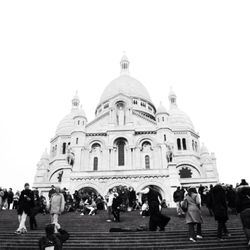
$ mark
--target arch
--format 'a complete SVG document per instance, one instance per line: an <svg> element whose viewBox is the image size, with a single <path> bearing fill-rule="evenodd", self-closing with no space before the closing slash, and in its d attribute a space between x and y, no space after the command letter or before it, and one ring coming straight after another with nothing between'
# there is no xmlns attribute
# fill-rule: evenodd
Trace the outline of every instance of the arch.
<svg viewBox="0 0 250 250"><path fill-rule="evenodd" d="M183 162L183 163L177 165L177 170L180 171L180 169L184 168L188 168L191 169L192 173L192 178L197 178L201 177L201 173L199 169L195 166L189 163L187 163ZM195 171L192 171L193 170Z"/></svg>
<svg viewBox="0 0 250 250"><path fill-rule="evenodd" d="M124 181L118 180L113 181L112 183L108 183L110 184L106 187L106 193L108 193L108 191L114 187L121 186L133 187L135 191L135 189L133 185L131 185L131 183Z"/></svg>
<svg viewBox="0 0 250 250"><path fill-rule="evenodd" d="M84 192L85 193L90 196L94 193L95 196L96 194L96 197L99 193L95 188L87 186L81 188L77 191L79 192L80 196L84 196Z"/></svg>
<svg viewBox="0 0 250 250"><path fill-rule="evenodd" d="M56 174L57 175L61 172L65 170L62 168L58 168L60 169L57 169L50 175L48 179L49 179L50 182L58 182L59 184L58 178L57 180L58 175L56 178ZM52 180L55 179L55 181Z"/></svg>
<svg viewBox="0 0 250 250"><path fill-rule="evenodd" d="M96 185L96 184L89 181L87 181L85 182L84 180L84 184L82 183L79 184L74 187L75 188L71 190L78 190L89 187L90 188L92 188L96 190L97 192L98 193L102 195L103 197L103 194L100 189L100 187Z"/></svg>
<svg viewBox="0 0 250 250"><path fill-rule="evenodd" d="M89 140L86 144L87 148L91 149L94 143L95 144L96 143L100 145L101 147L102 148L103 148L105 144L104 140L100 139L96 140L98 139L91 139L93 140Z"/></svg>
<svg viewBox="0 0 250 250"><path fill-rule="evenodd" d="M114 142L115 146L117 149L117 165L120 166L125 166L125 147L128 143L128 142L125 138L121 137L117 138Z"/></svg>
<svg viewBox="0 0 250 250"><path fill-rule="evenodd" d="M153 137L146 135L144 136L146 137L143 137L139 138L136 142L136 147L142 148L142 144L146 141L150 142L153 147L154 147L156 143L155 144L155 139Z"/></svg>

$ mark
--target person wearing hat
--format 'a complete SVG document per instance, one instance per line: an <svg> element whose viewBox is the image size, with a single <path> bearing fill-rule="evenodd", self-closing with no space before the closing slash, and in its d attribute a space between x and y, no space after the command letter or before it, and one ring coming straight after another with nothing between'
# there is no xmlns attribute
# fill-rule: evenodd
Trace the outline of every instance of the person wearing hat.
<svg viewBox="0 0 250 250"><path fill-rule="evenodd" d="M246 237L248 241L248 245L250 248L250 187L244 178L242 180L239 186L237 187L236 192L236 209L239 214L240 212L240 216L244 232Z"/></svg>
<svg viewBox="0 0 250 250"><path fill-rule="evenodd" d="M17 212L18 214L19 226L15 233L18 234L26 233L27 231L26 225L25 225L27 217L28 216L31 214L31 209L33 208L34 204L34 197L33 193L30 189L29 187L30 187L28 183L25 183L24 188L24 189L21 193L18 204L18 208Z"/></svg>
<svg viewBox="0 0 250 250"><path fill-rule="evenodd" d="M55 187L56 186L52 185L48 195L49 197L50 200L52 196L55 192Z"/></svg>

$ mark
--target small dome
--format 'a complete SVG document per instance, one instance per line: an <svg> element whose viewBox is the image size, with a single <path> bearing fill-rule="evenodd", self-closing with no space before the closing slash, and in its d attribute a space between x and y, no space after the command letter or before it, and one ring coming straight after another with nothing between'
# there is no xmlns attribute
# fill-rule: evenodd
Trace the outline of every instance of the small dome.
<svg viewBox="0 0 250 250"><path fill-rule="evenodd" d="M49 158L49 156L47 150L46 148L41 157L41 159L45 159L48 160Z"/></svg>
<svg viewBox="0 0 250 250"><path fill-rule="evenodd" d="M182 111L176 106L172 106L170 110L169 111L169 121L173 129L187 129L194 130L194 126L190 118Z"/></svg>
<svg viewBox="0 0 250 250"><path fill-rule="evenodd" d="M147 90L139 81L127 74L124 74L119 77L113 80L105 89L100 99L100 103L102 103L115 96L118 94L122 94L126 95L130 97L137 97L148 101L151 102L151 99Z"/></svg>
<svg viewBox="0 0 250 250"><path fill-rule="evenodd" d="M166 110L165 105L164 107L162 103L161 102L158 108L156 113L159 114L164 113L168 114L167 109Z"/></svg>
<svg viewBox="0 0 250 250"><path fill-rule="evenodd" d="M209 154L209 152L207 148L203 142L200 152L201 156L203 154Z"/></svg>
<svg viewBox="0 0 250 250"><path fill-rule="evenodd" d="M70 135L72 131L74 128L74 117L79 116L81 116L86 117L85 112L81 109L72 109L71 113L67 115L62 119L57 127L56 131L56 135Z"/></svg>

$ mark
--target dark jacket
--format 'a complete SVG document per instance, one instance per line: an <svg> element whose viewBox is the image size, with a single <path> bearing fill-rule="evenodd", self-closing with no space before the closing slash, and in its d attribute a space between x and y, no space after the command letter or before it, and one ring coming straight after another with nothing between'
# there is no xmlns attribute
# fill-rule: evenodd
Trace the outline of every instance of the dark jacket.
<svg viewBox="0 0 250 250"><path fill-rule="evenodd" d="M183 194L182 190L176 190L173 195L174 201L175 202L179 202L183 200Z"/></svg>
<svg viewBox="0 0 250 250"><path fill-rule="evenodd" d="M248 208L250 208L250 186L241 186L237 188L236 201L236 208L239 213Z"/></svg>
<svg viewBox="0 0 250 250"><path fill-rule="evenodd" d="M226 194L222 186L220 185L216 185L211 191L208 200L208 207L212 209L214 214L215 220L220 221L224 221L225 223L228 219L228 209L226 199Z"/></svg>
<svg viewBox="0 0 250 250"><path fill-rule="evenodd" d="M57 233L51 235L43 236L39 241L39 250L43 250L47 247L52 246L54 246L54 250L62 250L62 246L64 242L68 240L69 236L68 232L62 229L59 229Z"/></svg>
<svg viewBox="0 0 250 250"><path fill-rule="evenodd" d="M31 210L34 206L34 197L33 193L30 189L26 189L21 192L21 193L18 204L18 214L20 214L20 215L24 212L28 215L32 214L31 213Z"/></svg>

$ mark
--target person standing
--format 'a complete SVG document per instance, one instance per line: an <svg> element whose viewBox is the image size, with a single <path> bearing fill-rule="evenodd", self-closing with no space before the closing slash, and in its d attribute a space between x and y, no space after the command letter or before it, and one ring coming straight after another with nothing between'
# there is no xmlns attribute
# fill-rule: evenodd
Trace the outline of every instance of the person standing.
<svg viewBox="0 0 250 250"><path fill-rule="evenodd" d="M218 222L217 235L217 236L219 240L223 240L222 235L230 236L230 235L226 226L226 223L228 219L228 208L226 199L226 195L225 191L222 186L223 185L217 184L218 185L214 186L212 190L208 201L209 205L210 208L211 206L214 216L215 220Z"/></svg>
<svg viewBox="0 0 250 250"><path fill-rule="evenodd" d="M3 200L4 192L0 186L0 212L2 210L3 204Z"/></svg>
<svg viewBox="0 0 250 250"><path fill-rule="evenodd" d="M15 232L17 234L26 233L27 231L26 225L25 225L27 217L28 216L29 216L34 205L34 197L33 193L30 189L29 187L30 187L28 183L25 183L24 188L24 189L21 193L18 204L18 208L17 212L18 214L19 226Z"/></svg>
<svg viewBox="0 0 250 250"><path fill-rule="evenodd" d="M13 194L12 188L9 188L7 202L8 200L8 209L10 209L10 206L13 202L14 192Z"/></svg>
<svg viewBox="0 0 250 250"><path fill-rule="evenodd" d="M170 220L170 218L162 214L161 214L160 210L161 198L159 192L156 191L153 186L148 186L150 187L147 187L139 193L147 195L147 197L149 208L149 216L150 214L149 223L149 231L156 231L159 226L160 230L160 231L164 231L166 226Z"/></svg>
<svg viewBox="0 0 250 250"><path fill-rule="evenodd" d="M55 187L55 193L52 194L50 202L50 207L51 223L56 225L56 227L60 226L58 222L59 215L64 211L65 207L65 201L64 197L62 193L60 193L60 189L59 187Z"/></svg>
<svg viewBox="0 0 250 250"><path fill-rule="evenodd" d="M250 187L247 182L243 179L238 187L237 186L236 193L236 208L238 213L240 213L240 216L244 232L246 237L248 241L248 247L250 247Z"/></svg>
<svg viewBox="0 0 250 250"><path fill-rule="evenodd" d="M34 196L34 205L31 210L30 217L29 215L30 219L30 229L32 230L36 230L37 228L37 222L35 217L41 210L41 203L39 195L39 191L38 190L34 190L33 192Z"/></svg>
<svg viewBox="0 0 250 250"><path fill-rule="evenodd" d="M179 188L181 187L177 187L176 191L173 193L173 197L174 201L176 204L177 215L180 216L184 214L184 213L181 208L181 203L184 197L183 196L183 191Z"/></svg>
<svg viewBox="0 0 250 250"><path fill-rule="evenodd" d="M202 219L200 207L201 205L201 199L199 194L197 194L197 191L195 187L192 187L188 189L188 192L184 200L187 204L187 211L185 217L186 223L188 224L189 232L189 240L193 242L196 242L197 239L201 239L203 238L202 235L201 224L203 223L203 219ZM197 228L197 234L195 234L195 225Z"/></svg>
<svg viewBox="0 0 250 250"><path fill-rule="evenodd" d="M21 192L17 191L14 196L13 199L13 209L17 209L18 208L18 204L20 195L20 193Z"/></svg>

